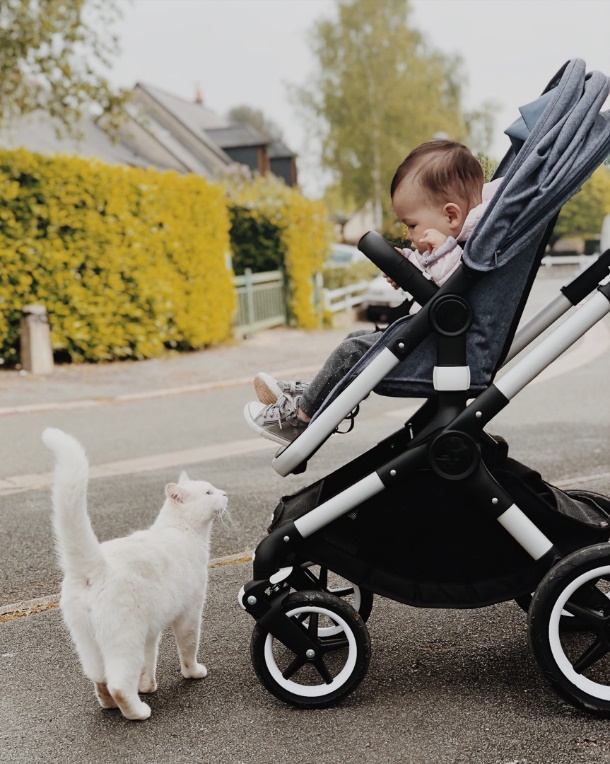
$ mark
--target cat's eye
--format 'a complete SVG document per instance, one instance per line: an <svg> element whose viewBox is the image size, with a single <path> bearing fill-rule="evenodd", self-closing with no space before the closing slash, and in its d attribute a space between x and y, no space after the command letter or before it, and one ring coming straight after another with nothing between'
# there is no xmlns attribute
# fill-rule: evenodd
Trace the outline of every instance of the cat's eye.
<svg viewBox="0 0 610 764"><path fill-rule="evenodd" d="M213 494L212 493L212 490L209 490L209 489L205 492L209 495Z"/></svg>

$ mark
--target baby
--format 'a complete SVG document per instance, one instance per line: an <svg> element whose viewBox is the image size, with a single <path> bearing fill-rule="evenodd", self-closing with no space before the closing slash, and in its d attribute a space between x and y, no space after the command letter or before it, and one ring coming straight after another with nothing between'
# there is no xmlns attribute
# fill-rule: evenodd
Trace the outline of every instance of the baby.
<svg viewBox="0 0 610 764"><path fill-rule="evenodd" d="M462 255L462 246L483 214L501 179L485 185L482 169L478 161L464 145L450 140L434 140L421 145L411 152L396 170L390 190L393 209L399 220L405 224L414 249L405 249L401 252L440 287L458 266ZM381 330L362 330L352 333L336 348L311 382L276 380L265 372L255 376L254 385L259 400L246 404L244 415L249 425L262 436L283 445L292 441L305 429L309 421L338 382L381 336Z"/></svg>

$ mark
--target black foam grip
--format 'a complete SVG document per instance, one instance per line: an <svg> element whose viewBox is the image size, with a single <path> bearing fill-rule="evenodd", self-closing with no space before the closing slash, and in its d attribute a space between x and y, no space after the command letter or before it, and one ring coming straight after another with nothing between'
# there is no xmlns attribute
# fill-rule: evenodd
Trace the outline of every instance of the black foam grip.
<svg viewBox="0 0 610 764"><path fill-rule="evenodd" d="M388 276L403 289L411 294L421 306L438 292L437 286L423 275L419 269L402 255L387 241L381 235L374 231L369 231L358 241L358 249L364 254L384 273Z"/></svg>
<svg viewBox="0 0 610 764"><path fill-rule="evenodd" d="M609 249L599 256L597 260L571 282L567 285L561 288L561 292L567 297L573 305L577 305L589 294L594 290L597 286L610 272L610 249Z"/></svg>

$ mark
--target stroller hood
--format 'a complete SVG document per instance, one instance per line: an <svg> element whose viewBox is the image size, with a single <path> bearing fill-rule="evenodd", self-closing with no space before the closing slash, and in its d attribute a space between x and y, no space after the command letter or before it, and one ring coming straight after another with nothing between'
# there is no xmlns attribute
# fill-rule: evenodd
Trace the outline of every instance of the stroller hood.
<svg viewBox="0 0 610 764"><path fill-rule="evenodd" d="M505 264L522 251L524 244L544 231L548 222L610 153L610 111L599 113L610 91L610 81L603 73L595 71L586 73L584 60L575 59L568 62L552 79L540 101L545 106L517 154L513 146L500 165L494 177L504 177L504 181L466 245L462 257L467 266L478 271L490 271ZM523 137L530 128L525 113L523 121Z"/></svg>

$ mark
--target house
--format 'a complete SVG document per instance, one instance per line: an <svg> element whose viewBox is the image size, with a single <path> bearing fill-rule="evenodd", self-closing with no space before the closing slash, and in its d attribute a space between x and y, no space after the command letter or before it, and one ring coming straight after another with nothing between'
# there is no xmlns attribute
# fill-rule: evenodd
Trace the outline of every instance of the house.
<svg viewBox="0 0 610 764"><path fill-rule="evenodd" d="M83 135L78 139L67 136L57 137L55 124L49 115L41 111L22 117L10 127L0 130L0 146L7 148L24 147L32 151L48 154L59 153L93 157L110 164L124 164L197 174L209 179L221 177L237 165L247 167L249 172L276 175L292 186L297 184L296 156L282 141L268 141L251 125L231 123L206 107L198 93L194 101L189 101L147 84L137 83L127 110L127 117L119 129L117 138L113 141L95 120L85 120L77 127Z"/></svg>

